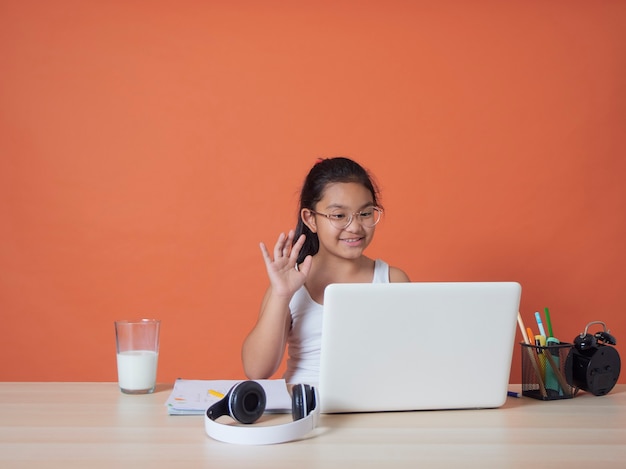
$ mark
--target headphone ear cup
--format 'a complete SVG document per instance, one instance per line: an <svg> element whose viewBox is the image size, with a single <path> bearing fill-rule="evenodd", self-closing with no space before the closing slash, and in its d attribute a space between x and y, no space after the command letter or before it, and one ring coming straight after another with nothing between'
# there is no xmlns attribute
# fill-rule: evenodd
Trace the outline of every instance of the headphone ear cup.
<svg viewBox="0 0 626 469"><path fill-rule="evenodd" d="M294 421L302 419L308 415L316 407L314 387L304 384L298 384L293 387L292 392L293 396L292 401L292 416Z"/></svg>
<svg viewBox="0 0 626 469"><path fill-rule="evenodd" d="M229 391L227 398L229 399L230 415L237 421L244 424L249 424L253 423L263 415L266 405L266 395L262 386L258 383L254 381L245 381L238 384Z"/></svg>
<svg viewBox="0 0 626 469"><path fill-rule="evenodd" d="M302 384L296 384L292 389L292 415L293 421L299 420L304 418L304 400L305 398L303 394L304 390Z"/></svg>

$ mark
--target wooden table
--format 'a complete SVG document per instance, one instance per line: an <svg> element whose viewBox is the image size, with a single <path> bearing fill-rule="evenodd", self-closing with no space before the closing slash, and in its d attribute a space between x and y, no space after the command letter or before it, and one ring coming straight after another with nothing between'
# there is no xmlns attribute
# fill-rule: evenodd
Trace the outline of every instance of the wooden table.
<svg viewBox="0 0 626 469"><path fill-rule="evenodd" d="M0 468L40 467L173 468L205 467L218 468L406 468L429 467L489 468L626 467L626 385L618 385L608 396L598 397L582 392L574 399L546 402L525 398L509 398L500 409L363 414L321 415L319 426L310 437L300 441L270 446L245 446L220 443L205 436L203 416L169 416L164 405L172 386L160 385L154 394L134 396L122 394L115 383L0 383ZM290 420L288 415L267 415L264 424L274 424Z"/></svg>

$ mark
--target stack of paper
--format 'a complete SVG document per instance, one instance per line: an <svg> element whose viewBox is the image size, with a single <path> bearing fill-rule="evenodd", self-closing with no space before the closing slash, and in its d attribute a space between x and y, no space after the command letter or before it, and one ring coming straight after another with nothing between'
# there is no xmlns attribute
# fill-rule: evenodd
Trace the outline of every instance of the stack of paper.
<svg viewBox="0 0 626 469"><path fill-rule="evenodd" d="M169 415L195 415L204 414L209 407L220 400L231 388L242 380L195 380L177 379L173 389L166 403ZM267 400L266 411L279 413L284 412L291 412L291 398L285 380L256 380L265 390Z"/></svg>

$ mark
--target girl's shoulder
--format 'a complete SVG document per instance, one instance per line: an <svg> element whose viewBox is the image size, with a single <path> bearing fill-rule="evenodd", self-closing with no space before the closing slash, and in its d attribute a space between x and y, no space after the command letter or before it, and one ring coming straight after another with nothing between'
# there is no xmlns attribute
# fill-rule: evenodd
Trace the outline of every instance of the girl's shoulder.
<svg viewBox="0 0 626 469"><path fill-rule="evenodd" d="M402 270L397 267L391 266L389 266L389 281L393 283L396 282L410 282L410 280L407 274Z"/></svg>
<svg viewBox="0 0 626 469"><path fill-rule="evenodd" d="M381 259L376 259L375 263L374 282L386 283L387 282L409 282L410 280L408 276L404 271L397 267L388 265L386 262Z"/></svg>

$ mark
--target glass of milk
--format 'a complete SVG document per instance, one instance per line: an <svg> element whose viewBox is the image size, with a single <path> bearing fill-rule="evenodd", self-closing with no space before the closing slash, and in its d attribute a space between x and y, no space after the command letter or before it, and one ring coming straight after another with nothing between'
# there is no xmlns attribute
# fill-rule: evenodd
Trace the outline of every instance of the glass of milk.
<svg viewBox="0 0 626 469"><path fill-rule="evenodd" d="M118 380L121 391L127 394L144 394L151 393L155 390L159 347L159 338L160 320L152 319L138 319L136 320L121 320L115 321Z"/></svg>

